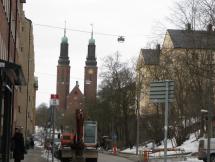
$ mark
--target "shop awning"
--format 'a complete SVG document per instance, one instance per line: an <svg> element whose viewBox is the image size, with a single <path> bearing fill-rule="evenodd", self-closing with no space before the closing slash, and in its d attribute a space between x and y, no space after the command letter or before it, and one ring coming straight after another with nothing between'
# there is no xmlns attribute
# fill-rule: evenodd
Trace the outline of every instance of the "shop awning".
<svg viewBox="0 0 215 162"><path fill-rule="evenodd" d="M13 63L3 60L0 59L0 69L4 71L7 77L13 85L26 85L26 81L23 73L22 68L20 65Z"/></svg>

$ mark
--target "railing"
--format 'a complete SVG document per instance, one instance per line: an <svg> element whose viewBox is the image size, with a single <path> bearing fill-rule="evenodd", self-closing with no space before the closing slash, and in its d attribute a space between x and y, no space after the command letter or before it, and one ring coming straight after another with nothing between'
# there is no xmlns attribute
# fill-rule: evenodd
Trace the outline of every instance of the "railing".
<svg viewBox="0 0 215 162"><path fill-rule="evenodd" d="M147 149L139 151L139 158L138 156L139 162L149 162L158 161L164 158L164 148L159 148L151 150ZM167 148L168 153L171 151L171 154L169 154L168 155L168 159L172 159L174 158L182 160L185 160L185 154L184 149L176 148Z"/></svg>

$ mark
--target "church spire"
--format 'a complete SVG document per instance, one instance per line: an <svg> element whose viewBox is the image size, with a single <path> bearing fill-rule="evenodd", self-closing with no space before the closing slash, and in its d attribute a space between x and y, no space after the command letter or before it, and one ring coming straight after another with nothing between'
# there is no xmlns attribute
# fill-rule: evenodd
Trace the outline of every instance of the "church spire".
<svg viewBox="0 0 215 162"><path fill-rule="evenodd" d="M92 28L91 34L91 38L89 40L89 44L95 44L95 39L93 37L93 24L90 24Z"/></svg>
<svg viewBox="0 0 215 162"><path fill-rule="evenodd" d="M64 34L64 36L62 38L61 43L68 43L68 39L66 35L66 21L65 21Z"/></svg>
<svg viewBox="0 0 215 162"><path fill-rule="evenodd" d="M64 33L64 38L66 35L66 20L65 22Z"/></svg>
<svg viewBox="0 0 215 162"><path fill-rule="evenodd" d="M69 62L68 51L68 39L66 35L66 23L65 21L64 34L61 40L61 41L60 56L58 62L59 64L64 65L69 65L70 61Z"/></svg>

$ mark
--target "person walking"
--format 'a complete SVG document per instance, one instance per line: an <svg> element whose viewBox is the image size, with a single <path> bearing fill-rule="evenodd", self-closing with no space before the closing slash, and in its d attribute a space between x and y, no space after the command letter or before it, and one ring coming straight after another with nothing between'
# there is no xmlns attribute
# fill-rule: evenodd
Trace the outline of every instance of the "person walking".
<svg viewBox="0 0 215 162"><path fill-rule="evenodd" d="M30 139L30 145L33 150L34 148L34 140L32 136Z"/></svg>
<svg viewBox="0 0 215 162"><path fill-rule="evenodd" d="M25 147L24 146L24 139L23 135L21 131L21 128L15 128L15 133L12 139L12 146L13 154L14 162L21 162L21 160L24 160Z"/></svg>

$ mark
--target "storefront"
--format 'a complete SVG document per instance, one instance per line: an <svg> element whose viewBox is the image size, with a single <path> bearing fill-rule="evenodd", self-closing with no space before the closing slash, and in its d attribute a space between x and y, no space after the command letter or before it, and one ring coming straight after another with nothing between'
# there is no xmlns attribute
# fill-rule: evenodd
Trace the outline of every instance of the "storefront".
<svg viewBox="0 0 215 162"><path fill-rule="evenodd" d="M1 158L0 162L9 162L10 152L10 142L12 133L13 123L14 99L14 88L15 86L19 86L26 85L26 83L22 70L21 66L14 63L11 63L4 60L0 60L0 140L1 150L0 152Z"/></svg>

